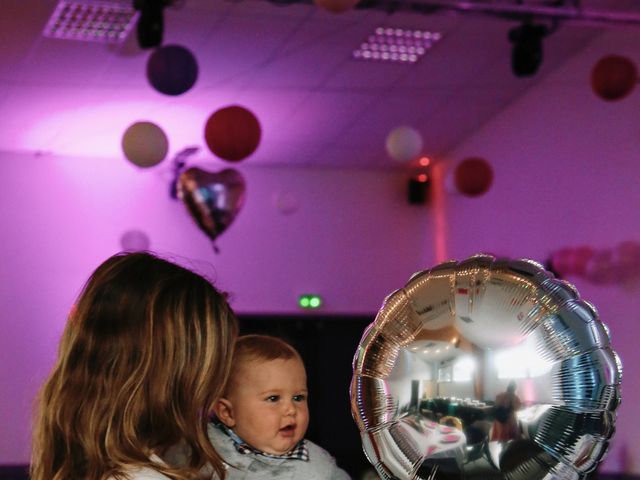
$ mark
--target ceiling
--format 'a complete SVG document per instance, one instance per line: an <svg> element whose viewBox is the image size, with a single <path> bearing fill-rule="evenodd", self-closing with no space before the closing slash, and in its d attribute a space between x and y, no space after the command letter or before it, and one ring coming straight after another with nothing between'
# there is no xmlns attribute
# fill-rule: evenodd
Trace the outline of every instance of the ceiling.
<svg viewBox="0 0 640 480"><path fill-rule="evenodd" d="M148 120L162 127L170 140L170 157L189 145L201 147L196 158L217 161L206 148L202 130L209 115L225 105L240 104L255 112L263 128L261 146L247 161L257 165L287 165L362 168L386 168L394 165L385 152L385 138L394 127L407 124L421 131L426 156L442 157L601 34L606 27L566 22L544 41L544 60L539 73L531 78L517 78L511 73L508 31L521 22L490 15L444 9L428 15L401 9L392 15L379 8L361 8L342 14L328 13L310 3L278 5L265 0L226 1L216 0L187 0L165 10L164 44L180 44L191 50L199 62L199 76L194 88L180 96L166 96L152 89L144 74L149 51L138 48L134 32L120 45L45 38L41 33L57 3L53 0L3 0L0 18L0 116L4 122L0 134L0 151L29 153L41 157L123 158L120 144L123 131L135 121ZM440 32L443 38L415 64L392 64L353 59L351 53L379 26ZM583 8L610 9L640 15L640 0L584 0Z"/></svg>

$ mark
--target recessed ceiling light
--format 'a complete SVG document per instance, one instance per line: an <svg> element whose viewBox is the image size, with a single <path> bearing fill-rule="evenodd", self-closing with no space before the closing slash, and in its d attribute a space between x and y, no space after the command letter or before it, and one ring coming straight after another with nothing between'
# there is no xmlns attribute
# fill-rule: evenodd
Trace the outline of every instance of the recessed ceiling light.
<svg viewBox="0 0 640 480"><path fill-rule="evenodd" d="M67 39L108 43L120 43L124 41L135 23L138 13L133 7L130 1L76 0L60 0L43 31L43 35L50 38Z"/></svg>
<svg viewBox="0 0 640 480"><path fill-rule="evenodd" d="M386 27L377 27L374 32L361 44L359 48L353 51L353 58L364 60L396 62L397 63L415 63L436 43L442 38L442 33L436 32Z"/></svg>

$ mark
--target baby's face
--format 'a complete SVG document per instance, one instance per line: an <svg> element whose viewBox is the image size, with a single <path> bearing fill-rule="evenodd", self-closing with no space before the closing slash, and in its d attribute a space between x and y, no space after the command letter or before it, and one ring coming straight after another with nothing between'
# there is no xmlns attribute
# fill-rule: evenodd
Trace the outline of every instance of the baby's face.
<svg viewBox="0 0 640 480"><path fill-rule="evenodd" d="M237 376L233 381L233 387L228 397L233 409L234 431L252 447L267 453L279 455L289 452L304 436L307 430L309 417L307 399L306 373L302 362L297 358L266 361L247 361L240 369Z"/></svg>

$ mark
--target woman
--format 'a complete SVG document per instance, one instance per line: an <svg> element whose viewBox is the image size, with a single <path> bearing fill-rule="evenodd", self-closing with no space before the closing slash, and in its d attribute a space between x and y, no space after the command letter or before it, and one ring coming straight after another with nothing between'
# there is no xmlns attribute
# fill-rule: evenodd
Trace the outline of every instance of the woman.
<svg viewBox="0 0 640 480"><path fill-rule="evenodd" d="M520 431L517 420L516 413L522 406L520 399L516 394L516 383L512 379L509 383L505 392L498 394L496 398L494 413L495 420L492 427L490 441L504 441L516 439L520 437Z"/></svg>
<svg viewBox="0 0 640 480"><path fill-rule="evenodd" d="M237 332L236 320L224 296L202 277L186 269L146 253L117 254L107 260L92 274L71 313L61 340L58 359L40 394L33 438L32 480L48 480L193 479L203 467L210 465L217 477L224 478L224 465L207 438L207 413L221 393L229 371L232 348ZM178 466L167 461L169 450L178 445L190 452L187 461Z"/></svg>

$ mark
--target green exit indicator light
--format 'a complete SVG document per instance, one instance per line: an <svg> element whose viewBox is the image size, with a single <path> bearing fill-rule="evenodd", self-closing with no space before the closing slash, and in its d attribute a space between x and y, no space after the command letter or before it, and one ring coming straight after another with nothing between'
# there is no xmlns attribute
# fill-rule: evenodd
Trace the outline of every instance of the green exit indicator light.
<svg viewBox="0 0 640 480"><path fill-rule="evenodd" d="M311 294L307 294L299 296L298 303L301 308L308 309L314 309L319 308L322 304L322 300L320 296Z"/></svg>

